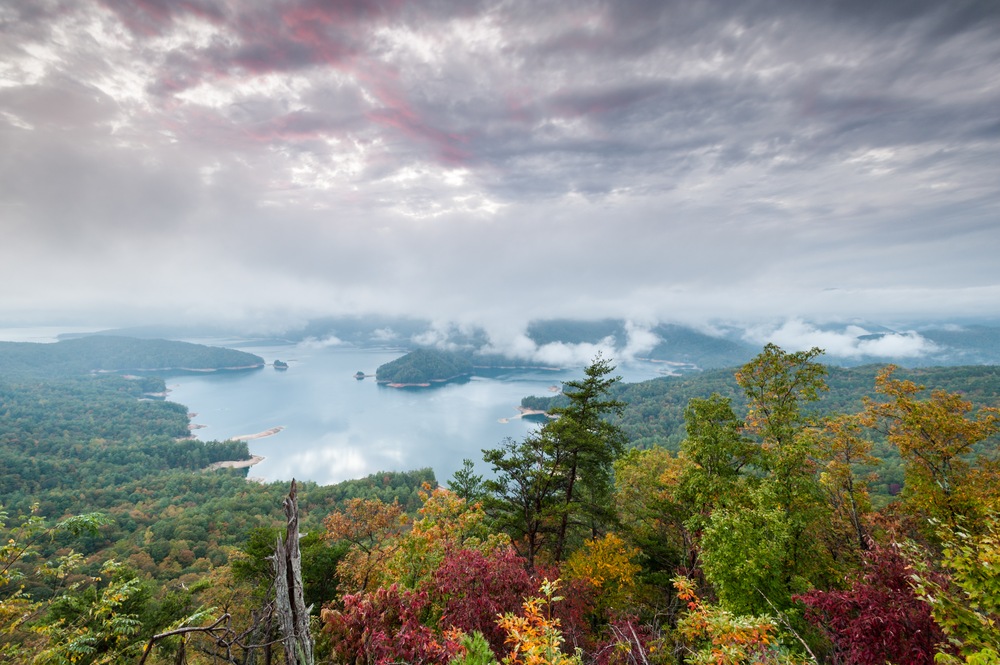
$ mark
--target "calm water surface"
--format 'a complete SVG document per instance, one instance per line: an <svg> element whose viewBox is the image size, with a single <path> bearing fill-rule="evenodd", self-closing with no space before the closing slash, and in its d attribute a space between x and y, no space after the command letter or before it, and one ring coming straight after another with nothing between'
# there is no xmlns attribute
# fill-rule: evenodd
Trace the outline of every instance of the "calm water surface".
<svg viewBox="0 0 1000 665"><path fill-rule="evenodd" d="M286 372L270 368L244 373L168 376L169 399L185 405L196 414L192 422L205 426L193 432L201 440L224 439L261 432L277 426L285 427L279 434L249 441L250 452L267 458L250 470L249 476L270 481L297 478L328 484L381 471L401 471L431 466L440 482L446 482L467 458L474 460L481 474L490 471L482 461L481 449L495 447L506 437L520 439L537 425L514 417L524 395L550 395L564 381L583 377L582 368L554 371L519 371L426 389L395 389L375 384L373 376L360 381L352 376L359 370L372 375L378 366L404 354L395 349L363 349L349 346L283 345L255 346L236 340L190 340L254 352L270 363L277 359L290 363ZM617 372L628 382L657 377L658 367L650 363L618 367Z"/></svg>

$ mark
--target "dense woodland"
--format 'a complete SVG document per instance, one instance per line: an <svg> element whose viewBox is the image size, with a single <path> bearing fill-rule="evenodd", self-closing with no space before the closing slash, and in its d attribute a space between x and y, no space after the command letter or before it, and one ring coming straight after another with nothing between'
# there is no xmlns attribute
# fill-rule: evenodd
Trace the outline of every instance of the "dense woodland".
<svg viewBox="0 0 1000 665"><path fill-rule="evenodd" d="M608 361L599 357L546 408L556 417L520 441L481 442L492 475L478 476L471 461L441 488L429 470L381 474L324 488L307 482L299 488L302 577L315 643L294 662L365 663L806 663L991 663L1000 661L1000 550L996 522L1000 499L996 368L960 368L905 373L892 367L839 370L820 365L821 351L791 353L770 345L740 369L622 386ZM161 378L86 373L54 378L46 372L13 372L0 381L2 536L0 540L0 663L287 663L279 647L271 555L284 522L280 510L288 485L246 482L243 471L206 469L214 460L247 458L245 443L188 440L186 408L148 395L163 392Z"/></svg>
<svg viewBox="0 0 1000 665"><path fill-rule="evenodd" d="M415 385L446 381L470 375L473 368L471 362L465 354L444 351L433 349L421 348L408 353L401 357L378 367L376 373L376 381L383 383Z"/></svg>
<svg viewBox="0 0 1000 665"><path fill-rule="evenodd" d="M715 393L731 400L737 410L747 408L747 398L737 381L733 369L707 371L681 376L671 376L633 384L616 384L609 389L609 394L626 404L617 423L628 437L631 447L644 449L659 446L677 454L687 436L685 412L691 400ZM897 368L895 377L949 392L959 393L976 408L1000 405L1000 367L988 364L955 367ZM876 398L876 376L884 366L869 365L851 368L826 366L825 382L827 389L818 400L803 405L803 412L812 419L820 419L840 413L856 413L863 408L865 399ZM882 505L900 492L904 483L904 466L898 450L877 432L871 432L878 465L863 470L875 475L868 486L877 504ZM520 405L531 410L545 410L568 403L565 396L525 396Z"/></svg>
<svg viewBox="0 0 1000 665"><path fill-rule="evenodd" d="M256 368L263 367L264 361L258 356L237 350L169 340L151 340L108 335L96 335L63 340L52 344L13 342L0 342L0 365L4 376L21 375L55 377L93 372L145 372L169 369L176 370L211 371Z"/></svg>

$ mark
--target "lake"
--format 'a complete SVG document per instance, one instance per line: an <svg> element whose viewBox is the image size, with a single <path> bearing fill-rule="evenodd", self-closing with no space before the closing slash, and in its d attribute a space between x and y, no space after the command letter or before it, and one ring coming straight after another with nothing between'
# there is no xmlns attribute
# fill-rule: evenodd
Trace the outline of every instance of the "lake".
<svg viewBox="0 0 1000 665"><path fill-rule="evenodd" d="M269 481L299 479L329 484L382 471L403 471L431 466L439 482L444 483L461 467L463 458L473 459L480 473L490 473L482 458L481 449L496 447L506 436L521 440L536 424L516 417L522 396L556 394L564 381L583 378L583 369L511 371L425 389L396 389L376 384L373 376L362 380L353 378L358 371L374 375L377 367L404 354L403 350L360 348L346 345L294 344L257 345L241 340L187 340L256 353L269 363L277 359L288 362L288 370L265 369L248 372L168 376L169 400L186 405L195 415L193 422L203 426L192 433L200 440L227 439L283 427L278 434L248 441L250 452L266 459L250 469L249 476ZM641 362L619 367L616 372L629 382L657 377L662 365Z"/></svg>

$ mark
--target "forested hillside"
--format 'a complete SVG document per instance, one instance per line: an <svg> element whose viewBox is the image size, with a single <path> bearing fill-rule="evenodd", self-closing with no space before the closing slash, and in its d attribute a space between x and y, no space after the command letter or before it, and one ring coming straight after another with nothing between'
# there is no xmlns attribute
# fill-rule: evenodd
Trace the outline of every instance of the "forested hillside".
<svg viewBox="0 0 1000 665"><path fill-rule="evenodd" d="M97 335L64 340L54 343L0 342L0 363L5 375L26 374L37 376L62 376L94 372L150 371L167 369L202 371L230 369L249 369L263 367L263 359L255 355L235 350L176 341L143 339L106 335Z"/></svg>
<svg viewBox="0 0 1000 665"><path fill-rule="evenodd" d="M611 394L626 404L618 422L633 447L644 449L659 445L676 453L687 436L685 412L691 400L715 393L733 401L734 405L745 409L746 400L734 376L734 369L706 371L682 376L664 377L638 383L616 385ZM897 377L959 394L978 407L1000 405L1000 367L974 365L957 367L899 368ZM875 396L875 377L882 367L870 365L851 368L826 366L826 383L828 388L817 401L805 406L805 412L817 418L834 414L860 411L865 399ZM898 493L903 484L903 467L898 451L886 444L884 437L876 437L873 454L882 462L871 470L877 478L872 487L874 494L884 499ZM527 396L522 399L522 406L534 410L545 410L566 404L565 397L547 396Z"/></svg>
<svg viewBox="0 0 1000 665"><path fill-rule="evenodd" d="M381 383L408 385L419 385L446 381L470 375L474 367L466 354L422 348L408 353L401 357L378 367L376 373L376 380Z"/></svg>
<svg viewBox="0 0 1000 665"><path fill-rule="evenodd" d="M522 439L480 443L492 475L477 475L471 461L442 488L429 470L380 474L326 488L307 483L300 488L301 577L312 611L310 653L297 662L352 663L666 664L695 663L991 663L1000 658L997 514L1000 509L999 412L996 406L996 368L962 368L904 373L890 367L837 370L820 365L820 351L789 353L770 345L739 370L621 386L610 363L599 357L547 407L556 417ZM204 469L210 461L247 455L245 443L185 440L186 408L143 396L163 388L157 379L86 375L62 379L16 378L0 383L4 508L0 550L0 662L283 663L276 651L288 634L278 624L271 557L283 523L280 507L289 486L246 482L243 471ZM901 490L883 506L874 501L879 446L897 459ZM683 428L664 425L679 417Z"/></svg>

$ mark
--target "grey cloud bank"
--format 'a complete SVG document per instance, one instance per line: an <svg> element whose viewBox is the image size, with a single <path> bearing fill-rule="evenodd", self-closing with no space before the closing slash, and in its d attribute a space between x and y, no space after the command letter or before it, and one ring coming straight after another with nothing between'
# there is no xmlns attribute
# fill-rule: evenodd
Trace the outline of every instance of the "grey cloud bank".
<svg viewBox="0 0 1000 665"><path fill-rule="evenodd" d="M819 336L803 320L997 318L1000 301L1000 5L988 2L541 2L479 3L286 0L282 2L32 1L0 6L0 263L0 320L7 323L81 320L120 323L175 320L248 322L279 327L330 314L382 313L482 325L514 346L531 318L622 316L647 327L651 322L780 321L768 329L789 340ZM845 354L922 353L918 335L865 340L825 339Z"/></svg>

